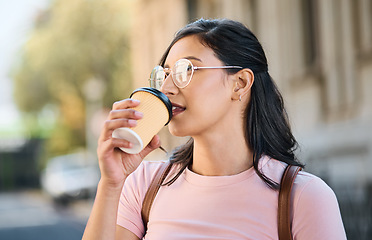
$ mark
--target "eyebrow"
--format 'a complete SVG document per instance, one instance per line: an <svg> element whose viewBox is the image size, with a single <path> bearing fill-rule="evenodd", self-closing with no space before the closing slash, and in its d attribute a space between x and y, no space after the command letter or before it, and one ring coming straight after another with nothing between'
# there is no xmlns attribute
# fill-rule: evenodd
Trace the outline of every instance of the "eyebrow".
<svg viewBox="0 0 372 240"><path fill-rule="evenodd" d="M202 62L202 60L196 57L192 56L188 56L183 58L190 60L195 60L201 62Z"/></svg>
<svg viewBox="0 0 372 240"><path fill-rule="evenodd" d="M192 56L185 56L187 57L183 57L182 59L195 60L201 62L203 61L199 58ZM165 68L169 68L169 64L165 64L164 66Z"/></svg>

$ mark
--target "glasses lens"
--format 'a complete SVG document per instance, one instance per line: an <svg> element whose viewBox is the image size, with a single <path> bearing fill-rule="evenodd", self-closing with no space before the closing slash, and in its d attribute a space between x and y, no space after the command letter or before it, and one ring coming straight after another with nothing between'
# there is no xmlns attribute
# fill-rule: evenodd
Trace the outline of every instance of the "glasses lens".
<svg viewBox="0 0 372 240"><path fill-rule="evenodd" d="M181 60L177 61L174 67L173 72L173 79L176 85L181 88L186 87L189 83L190 82L193 70L193 68L192 64L189 60L185 59L179 59Z"/></svg>
<svg viewBox="0 0 372 240"><path fill-rule="evenodd" d="M156 66L152 71L150 75L149 81L150 83L150 87L158 89L160 89L164 81L165 77L165 72L162 66Z"/></svg>

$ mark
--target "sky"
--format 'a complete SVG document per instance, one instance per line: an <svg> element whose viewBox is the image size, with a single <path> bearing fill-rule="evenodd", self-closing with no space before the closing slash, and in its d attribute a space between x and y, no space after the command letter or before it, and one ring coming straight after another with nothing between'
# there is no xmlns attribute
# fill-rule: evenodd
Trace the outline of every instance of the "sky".
<svg viewBox="0 0 372 240"><path fill-rule="evenodd" d="M26 41L32 29L33 21L39 11L46 8L50 2L50 0L0 0L0 139L6 132L6 135L19 135L22 130L20 113L18 111L13 99L13 85L10 76L10 72L15 63L20 56L20 51L22 46Z"/></svg>

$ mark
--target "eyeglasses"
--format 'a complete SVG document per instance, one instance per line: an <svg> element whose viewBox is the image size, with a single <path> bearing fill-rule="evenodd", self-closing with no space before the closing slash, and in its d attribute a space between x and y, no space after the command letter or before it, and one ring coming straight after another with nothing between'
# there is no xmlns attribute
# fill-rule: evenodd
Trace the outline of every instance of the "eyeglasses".
<svg viewBox="0 0 372 240"><path fill-rule="evenodd" d="M172 76L172 80L175 85L179 88L184 88L188 86L191 80L195 70L204 69L243 69L239 66L226 66L204 67L198 67L194 66L190 60L186 59L179 59L175 64L172 69L166 68L161 67L163 66L156 66L152 71L150 75L149 81L152 88L160 89L166 78L170 75Z"/></svg>

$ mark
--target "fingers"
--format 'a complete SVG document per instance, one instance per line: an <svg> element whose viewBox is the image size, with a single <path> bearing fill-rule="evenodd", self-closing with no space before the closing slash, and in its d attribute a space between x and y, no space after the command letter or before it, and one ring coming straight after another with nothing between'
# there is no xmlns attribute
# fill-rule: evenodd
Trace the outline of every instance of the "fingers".
<svg viewBox="0 0 372 240"><path fill-rule="evenodd" d="M137 100L133 99L123 99L125 100L118 101L114 103L112 109L115 110L120 109L133 108L139 105L141 103Z"/></svg>
<svg viewBox="0 0 372 240"><path fill-rule="evenodd" d="M137 111L133 109L119 109L117 110L111 110L109 115L108 118L109 119L127 118L137 119L137 120L142 118L143 117L143 113Z"/></svg>
<svg viewBox="0 0 372 240"><path fill-rule="evenodd" d="M116 148L131 148L133 145L129 141L122 139L112 137L112 132L116 129L125 127L130 128L137 126L137 120L143 119L143 114L133 109L135 107L139 105L139 101L131 99L126 99L114 103L112 109L109 114L107 119L104 124L99 141L99 151L102 154L107 153L112 151ZM160 146L160 140L159 136L155 135L147 146L141 151L140 155L142 159L146 156L152 151L156 149Z"/></svg>
<svg viewBox="0 0 372 240"><path fill-rule="evenodd" d="M122 127L127 128L135 127L137 125L137 121L133 119L115 119L111 120L106 120L103 127L101 135L99 141L104 141L112 138L112 134L115 129L122 128Z"/></svg>
<svg viewBox="0 0 372 240"><path fill-rule="evenodd" d="M103 142L101 142L97 150L98 155L102 154L107 153L116 149L117 148L130 148L134 145L127 140L115 138L111 138Z"/></svg>
<svg viewBox="0 0 372 240"><path fill-rule="evenodd" d="M100 150L98 153L99 155L99 152L103 153L107 152L116 148L130 148L134 145L128 141L123 139L113 138L111 138L101 143L101 146L99 146ZM155 135L148 145L139 153L141 158L142 159L148 155L151 152L156 149L161 145L160 143L160 139L158 135Z"/></svg>
<svg viewBox="0 0 372 240"><path fill-rule="evenodd" d="M123 127L127 127L129 128L137 126L137 120L142 119L143 114L131 108L138 106L140 104L139 101L131 99L127 99L113 103L113 108L110 112L107 119L104 124L100 137L100 141L104 141L108 139L112 138L112 133L115 129Z"/></svg>

